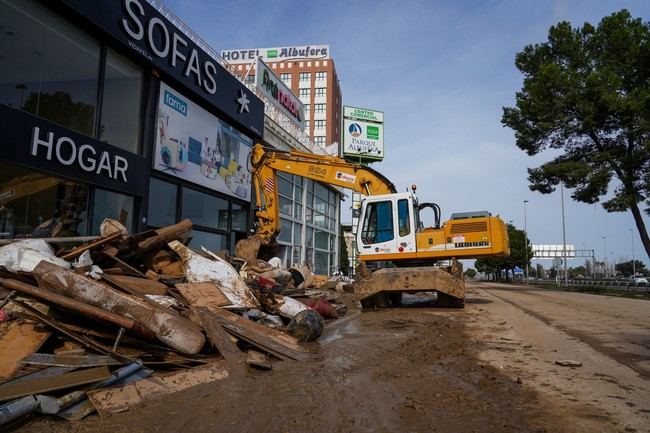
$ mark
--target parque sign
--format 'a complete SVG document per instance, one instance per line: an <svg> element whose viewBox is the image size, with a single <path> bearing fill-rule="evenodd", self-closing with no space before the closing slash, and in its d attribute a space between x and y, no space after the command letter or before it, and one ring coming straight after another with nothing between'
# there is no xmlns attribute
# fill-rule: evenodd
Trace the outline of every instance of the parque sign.
<svg viewBox="0 0 650 433"><path fill-rule="evenodd" d="M383 112L379 111L356 107L343 106L343 125L342 129L343 139L343 154L354 159L379 160L384 160L384 145L383 141L384 119Z"/></svg>

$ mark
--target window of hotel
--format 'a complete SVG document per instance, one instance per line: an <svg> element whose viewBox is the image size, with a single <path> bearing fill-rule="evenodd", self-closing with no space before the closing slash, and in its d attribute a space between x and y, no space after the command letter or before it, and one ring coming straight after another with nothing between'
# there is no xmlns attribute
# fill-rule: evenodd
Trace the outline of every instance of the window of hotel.
<svg viewBox="0 0 650 433"><path fill-rule="evenodd" d="M302 88L300 89L299 90L299 97L306 97L306 98L310 97L310 88Z"/></svg>
<svg viewBox="0 0 650 433"><path fill-rule="evenodd" d="M60 237L85 235L87 223L89 187L84 185L45 175L12 164L0 163L0 238L35 237Z"/></svg>
<svg viewBox="0 0 650 433"><path fill-rule="evenodd" d="M311 73L309 72L301 72L299 75L299 81L302 82L309 82L311 79Z"/></svg>
<svg viewBox="0 0 650 433"><path fill-rule="evenodd" d="M111 49L107 50L100 129L99 127L99 139L133 153L139 153L140 113L143 76L142 69Z"/></svg>
<svg viewBox="0 0 650 433"><path fill-rule="evenodd" d="M325 113L326 109L326 104L322 103L317 103L315 104L314 105L315 109L314 110L315 113Z"/></svg>
<svg viewBox="0 0 650 433"><path fill-rule="evenodd" d="M311 105L309 104L304 104L304 110L305 114L309 113L311 109Z"/></svg>
<svg viewBox="0 0 650 433"><path fill-rule="evenodd" d="M325 143L325 137L323 136L317 136L313 138L314 145L315 144L320 145L324 145Z"/></svg>
<svg viewBox="0 0 650 433"><path fill-rule="evenodd" d="M314 120L314 128L317 129L325 129L326 127L326 120Z"/></svg>
<svg viewBox="0 0 650 433"><path fill-rule="evenodd" d="M31 0L2 0L0 4L2 35L0 42L0 102L29 112L90 136L94 136L100 55L100 44L82 31L60 19L49 10Z"/></svg>
<svg viewBox="0 0 650 433"><path fill-rule="evenodd" d="M316 80L318 81L327 79L327 72L325 71L318 71L320 72L316 72L315 77Z"/></svg>
<svg viewBox="0 0 650 433"><path fill-rule="evenodd" d="M253 83L255 78L255 76L253 75L249 75L245 77L245 82L249 83Z"/></svg>
<svg viewBox="0 0 650 433"><path fill-rule="evenodd" d="M309 129L310 125L310 121L311 120L307 119L305 120L304 121L304 129Z"/></svg>
<svg viewBox="0 0 650 433"><path fill-rule="evenodd" d="M291 73L281 73L280 75L280 79L286 84L289 86L291 86Z"/></svg>
<svg viewBox="0 0 650 433"><path fill-rule="evenodd" d="M315 88L315 96L320 97L326 96L326 91L327 89L323 87L318 87L320 88Z"/></svg>

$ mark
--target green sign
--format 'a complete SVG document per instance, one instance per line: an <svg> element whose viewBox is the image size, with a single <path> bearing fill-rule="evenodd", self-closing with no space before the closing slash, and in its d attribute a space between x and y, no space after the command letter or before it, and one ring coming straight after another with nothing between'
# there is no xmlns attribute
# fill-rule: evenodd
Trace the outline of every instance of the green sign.
<svg viewBox="0 0 650 433"><path fill-rule="evenodd" d="M379 127L375 126L368 125L367 127L366 125L367 134L366 134L368 139L372 139L377 140L379 139Z"/></svg>
<svg viewBox="0 0 650 433"><path fill-rule="evenodd" d="M278 54L277 51L277 49L271 49L266 51L268 52L267 53L266 57L269 58L276 58Z"/></svg>

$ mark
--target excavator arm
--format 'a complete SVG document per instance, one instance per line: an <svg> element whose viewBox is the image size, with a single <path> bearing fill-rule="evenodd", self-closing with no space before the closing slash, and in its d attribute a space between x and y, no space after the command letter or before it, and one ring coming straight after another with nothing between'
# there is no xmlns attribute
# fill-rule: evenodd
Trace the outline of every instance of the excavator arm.
<svg viewBox="0 0 650 433"><path fill-rule="evenodd" d="M265 149L262 145L256 143L251 154L251 160L253 180L256 196L256 212L257 226L256 233L262 242L266 243L275 238L280 229L277 171L279 171L308 178L317 181L354 190L364 195L374 195L389 194L397 192L393 183L377 171L363 165L350 163L336 156L311 154L297 151L285 152Z"/></svg>

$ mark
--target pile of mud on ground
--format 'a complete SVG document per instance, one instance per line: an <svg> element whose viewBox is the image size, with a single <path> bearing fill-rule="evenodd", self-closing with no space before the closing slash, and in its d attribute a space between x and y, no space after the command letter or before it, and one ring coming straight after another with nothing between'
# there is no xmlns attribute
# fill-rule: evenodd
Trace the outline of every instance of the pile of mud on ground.
<svg viewBox="0 0 650 433"><path fill-rule="evenodd" d="M227 251L194 250L187 246L191 240L192 222L185 220L171 226L131 235L119 221L106 219L101 225L101 237L74 246L69 239L31 239L4 241L0 248L0 428L8 429L39 416L56 417L62 423L80 420L96 412L101 416L127 411L199 384L213 384L228 377L245 377L253 369L269 371L279 361L310 361L319 348L302 344L319 339L325 323L345 314L348 307L339 301L349 283L313 275L308 268L282 269L279 259L246 261L230 256Z"/></svg>
<svg viewBox="0 0 650 433"><path fill-rule="evenodd" d="M461 432L565 432L573 430L563 422L562 408L552 408L536 394L489 365L484 365L475 358L477 347L465 328L466 312L460 311L398 308L361 313L352 306L347 317L327 324L320 339L307 345L320 347L320 357L309 361L278 363L270 374L254 371L245 377L232 377L210 384L204 384L148 403L137 409L105 418L90 417L83 422L64 425L42 418L23 427L24 431L61 433L66 432L191 432L195 433L244 432Z"/></svg>

